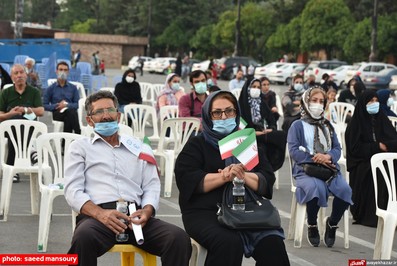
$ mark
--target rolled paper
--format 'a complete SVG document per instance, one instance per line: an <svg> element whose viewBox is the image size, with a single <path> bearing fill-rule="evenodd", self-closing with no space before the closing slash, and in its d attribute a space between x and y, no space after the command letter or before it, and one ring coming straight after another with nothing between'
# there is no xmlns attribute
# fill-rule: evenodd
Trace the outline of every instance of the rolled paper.
<svg viewBox="0 0 397 266"><path fill-rule="evenodd" d="M138 245L142 245L144 243L144 239L141 225L136 225L138 224L131 223L135 238ZM135 203L131 203L129 206L129 211L130 215L136 211L136 208ZM135 219L140 219L137 217L135 217Z"/></svg>

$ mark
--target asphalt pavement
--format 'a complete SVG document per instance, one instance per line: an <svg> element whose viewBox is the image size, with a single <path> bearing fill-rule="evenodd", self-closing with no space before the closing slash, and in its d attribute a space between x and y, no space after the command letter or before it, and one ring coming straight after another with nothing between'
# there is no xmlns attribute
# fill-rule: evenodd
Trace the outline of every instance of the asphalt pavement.
<svg viewBox="0 0 397 266"><path fill-rule="evenodd" d="M292 265L315 266L313 265L338 266L349 265L349 259L358 262L362 260L372 260L376 229L357 225L352 225L350 216L349 229L350 249L344 249L343 228L343 221L340 222L335 245L331 248L327 248L322 242L319 247L311 247L306 240L306 227L302 242L302 248L293 248L293 240L285 240L286 248ZM7 222L0 222L0 255L11 254L37 254L37 244L39 217L30 213L29 177L21 174L21 182L13 185L12 190L10 212ZM72 234L72 228L71 209L61 195L54 202L53 214L50 228L47 254L59 254L66 253L69 248ZM274 191L273 203L279 210L284 230L287 236L290 213L292 194L290 190L290 178L288 160L279 171L279 189ZM160 197L160 207L157 217L183 228L178 202L178 191L174 179L171 198ZM119 253L107 253L98 259L98 265L120 265ZM165 75L144 73L145 75L137 77L137 82L165 83ZM122 75L122 70L111 69L106 71L110 87L113 76ZM287 90L286 86L271 85L271 89L280 94ZM41 120L47 124L51 133L53 129L50 118L47 113ZM250 258L243 261L243 266L250 266L255 265L255 261ZM397 244L393 243L392 259L397 260ZM219 80L218 85L223 89L227 89L227 82ZM186 92L190 86L186 83L182 85ZM391 261L392 265L397 265L397 261ZM161 261L157 258L157 264L161 265ZM165 178L161 177L162 186ZM140 265L141 259L137 256ZM365 265L363 264L350 264L351 265ZM330 208L326 208L329 214Z"/></svg>

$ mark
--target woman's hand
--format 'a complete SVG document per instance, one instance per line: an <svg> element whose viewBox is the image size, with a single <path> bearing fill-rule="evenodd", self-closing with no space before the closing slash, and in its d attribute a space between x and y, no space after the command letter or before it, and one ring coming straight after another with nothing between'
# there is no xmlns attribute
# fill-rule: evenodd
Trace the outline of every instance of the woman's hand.
<svg viewBox="0 0 397 266"><path fill-rule="evenodd" d="M244 179L245 177L245 173L246 169L244 165L240 163L241 164L232 164L228 166L223 169L218 169L218 173L221 173L222 177L225 182L229 182L231 181L236 177L240 179Z"/></svg>
<svg viewBox="0 0 397 266"><path fill-rule="evenodd" d="M380 142L379 145L380 150L386 152L388 151L387 146L384 144Z"/></svg>
<svg viewBox="0 0 397 266"><path fill-rule="evenodd" d="M329 154L316 153L318 154L315 154L312 158L315 163L324 164L324 165L328 165L332 164L331 157Z"/></svg>

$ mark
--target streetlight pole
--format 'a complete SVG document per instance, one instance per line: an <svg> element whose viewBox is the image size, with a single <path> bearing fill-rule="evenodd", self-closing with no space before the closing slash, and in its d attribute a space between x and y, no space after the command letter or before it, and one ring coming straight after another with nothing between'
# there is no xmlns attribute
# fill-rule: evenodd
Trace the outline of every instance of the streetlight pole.
<svg viewBox="0 0 397 266"><path fill-rule="evenodd" d="M24 0L16 0L15 3L15 18L14 33L14 37L15 39L19 39L22 38L23 22L24 3Z"/></svg>
<svg viewBox="0 0 397 266"><path fill-rule="evenodd" d="M374 11L372 19L372 23L371 42L371 52L369 56L369 60L370 62L377 61L377 22L378 4L378 0L374 0Z"/></svg>
<svg viewBox="0 0 397 266"><path fill-rule="evenodd" d="M238 56L240 51L240 38L241 40L240 33L241 35L240 28L240 21L241 5L240 0L237 0L237 15L236 26L235 43L234 49L233 56Z"/></svg>

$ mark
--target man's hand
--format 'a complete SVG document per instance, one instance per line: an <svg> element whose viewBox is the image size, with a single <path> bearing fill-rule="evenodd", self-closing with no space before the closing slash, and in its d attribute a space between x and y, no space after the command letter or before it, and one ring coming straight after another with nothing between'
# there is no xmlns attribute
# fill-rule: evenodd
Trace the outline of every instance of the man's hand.
<svg viewBox="0 0 397 266"><path fill-rule="evenodd" d="M22 115L24 114L24 107L21 107L17 106L13 108L8 112L11 116Z"/></svg>
<svg viewBox="0 0 397 266"><path fill-rule="evenodd" d="M116 234L118 234L123 233L128 226L119 219L123 219L126 221L130 221L130 218L126 215L116 210L105 209L101 209L95 218L106 226Z"/></svg>
<svg viewBox="0 0 397 266"><path fill-rule="evenodd" d="M57 104L56 105L56 110L60 111L61 110L66 107L67 107L67 102L64 100L63 100Z"/></svg>
<svg viewBox="0 0 397 266"><path fill-rule="evenodd" d="M150 205L146 205L143 209L139 209L130 215L129 220L130 221L129 226L131 230L132 228L131 222L132 223L139 225L139 224L143 227L145 226L148 220L152 217L153 213L153 207Z"/></svg>

